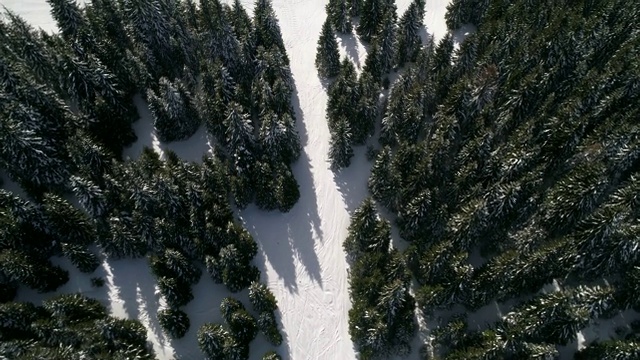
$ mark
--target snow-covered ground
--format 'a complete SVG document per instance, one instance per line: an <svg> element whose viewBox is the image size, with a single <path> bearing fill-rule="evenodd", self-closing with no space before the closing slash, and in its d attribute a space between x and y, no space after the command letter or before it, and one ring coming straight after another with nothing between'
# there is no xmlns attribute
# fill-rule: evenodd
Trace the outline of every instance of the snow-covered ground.
<svg viewBox="0 0 640 360"><path fill-rule="evenodd" d="M301 199L288 214L263 212L252 206L238 214L260 246L255 262L262 272L262 278L273 291L279 303L281 324L285 341L277 350L284 359L355 359L356 355L348 333L348 311L349 307L347 265L342 247L349 221L349 215L367 195L366 183L371 165L365 161L364 148L357 148L352 166L336 174L330 170L326 158L329 147L329 132L325 119L327 95L314 67L316 44L325 15L326 0L273 0L273 6L278 17L289 57L296 90L293 99L303 151L301 157L294 166L294 173L300 185ZM194 288L195 299L185 309L191 320L191 329L183 339L175 341L164 336L157 324L156 313L161 306L154 282L145 260L106 261L93 275L72 274L73 280L60 291L65 292L80 291L105 302L114 315L141 319L148 328L149 337L160 359L202 359L194 334L203 323L221 321L218 308L221 299L229 294L223 288L215 284L205 275ZM206 132L202 128L189 141L163 145L157 141L145 106L138 100L136 104L144 118L134 125L139 141L124 153L134 159L145 145L160 151L171 148L185 160L198 161L209 148ZM3 5L23 16L35 26L53 32L56 27L49 14L49 5L43 0L3 0ZM432 0L427 2L425 21L428 33L433 34L437 42L446 32L444 17L448 0ZM357 36L340 37L341 53L350 57L358 69L364 64L365 50ZM260 335L252 345L251 359L257 359L270 348ZM100 276L107 280L104 289L91 288L88 281L91 276ZM23 290L20 299L39 301L43 295ZM397 0L399 16L408 6L411 0ZM241 0L250 13L253 8L253 0ZM66 269L73 270L69 264L63 264ZM246 300L246 294L240 294L241 300ZM411 357L417 358L417 348Z"/></svg>

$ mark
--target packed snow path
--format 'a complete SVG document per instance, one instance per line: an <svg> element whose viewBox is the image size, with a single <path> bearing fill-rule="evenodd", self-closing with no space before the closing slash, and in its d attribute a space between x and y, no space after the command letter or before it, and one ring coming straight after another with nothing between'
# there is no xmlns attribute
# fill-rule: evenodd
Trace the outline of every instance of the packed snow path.
<svg viewBox="0 0 640 360"><path fill-rule="evenodd" d="M327 100L326 87L318 77L314 66L316 45L325 16L325 5L328 0L273 0L273 6L278 18L289 58L296 90L292 101L296 111L297 125L304 151L294 167L294 174L300 185L301 198L288 214L261 211L252 206L238 214L259 245L259 252L254 262L262 272L262 278L273 291L278 301L284 341L277 351L285 359L355 359L356 355L348 331L349 298L347 264L341 245L347 234L350 214L367 195L366 183L370 168L364 157L364 148L358 148L351 166L338 173L331 172L327 159L330 135L325 118L325 109ZM160 359L196 359L202 357L194 337L198 329L204 322L220 322L218 308L221 298L230 295L206 276L194 287L195 299L184 308L191 318L191 328L184 339L175 341L164 336L157 325L158 295L149 284L154 281L144 260L105 262L99 270L107 280L107 289L101 292L73 282L60 291L65 292L81 291L90 296L110 302L110 309L116 316L139 317L148 328L149 337ZM206 149L206 135L202 129L188 141L166 145L156 142L148 115L133 125L140 140L124 153L135 158L143 146L172 149L186 160L199 160ZM49 7L45 0L3 0L3 5L23 16L35 26L53 32L56 26L49 14ZM432 0L427 3L425 22L428 32L438 40L446 33L444 17L448 0ZM355 35L338 37L342 55L347 55L359 69L364 65L365 49ZM260 336L252 345L251 359L258 359L270 348ZM411 0L397 0L399 17L405 11ZM250 15L253 10L253 0L241 0ZM28 292L20 295L23 300L38 296ZM417 349L413 349L412 357L417 358ZM246 296L239 296L247 305Z"/></svg>

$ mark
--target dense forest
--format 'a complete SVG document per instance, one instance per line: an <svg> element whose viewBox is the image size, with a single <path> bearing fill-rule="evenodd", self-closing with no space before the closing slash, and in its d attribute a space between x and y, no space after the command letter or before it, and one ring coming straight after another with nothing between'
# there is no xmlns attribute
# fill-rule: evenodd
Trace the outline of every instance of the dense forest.
<svg viewBox="0 0 640 360"><path fill-rule="evenodd" d="M414 330L409 308L415 307L427 326L421 357L429 359L557 359L564 345L578 342L579 331L626 313L627 318L639 320L640 268L639 226L640 202L640 105L640 3L617 0L551 1L455 0L448 6L446 19L450 32L436 44L415 37L423 5L416 0L398 20L393 0L333 1L327 5L327 20L319 39L316 65L321 76L329 80L327 118L332 134L332 148L328 156L336 169L349 166L355 145L360 145L379 128L377 153L368 185L371 196L355 211L344 247L351 264L350 289L353 307L350 313L350 334L362 358L386 358L393 354L405 354ZM618 327L615 336L579 344L575 359L640 359L640 320ZM359 76L348 59L340 61L334 37L354 30L369 44L366 62ZM391 217L408 246L402 253L390 246L389 224L376 210ZM468 320L477 310L498 307L502 313L480 325ZM467 23L477 30L456 45L453 33ZM400 72L387 97L381 96L389 71ZM546 284L557 284L554 290L544 290Z"/></svg>
<svg viewBox="0 0 640 360"><path fill-rule="evenodd" d="M260 272L251 262L258 249L253 237L235 219L233 209L253 203L265 210L289 211L299 198L299 188L290 166L299 157L300 147L291 100L293 84L277 18L268 0L257 0L252 18L237 0L231 7L216 0L188 1L166 0L96 0L81 8L72 0L50 0L51 11L60 32L53 34L32 28L26 21L8 10L0 26L0 170L25 191L24 197L0 188L0 357L28 359L108 358L112 359L153 358L144 327L136 320L120 320L107 316L104 306L81 295L66 295L48 300L41 306L13 301L20 286L51 293L69 280L69 271L51 262L52 257L66 257L80 272L93 273L100 265L101 259L146 258L167 307L157 315L161 327L173 338L183 337L190 328L188 316L180 309L193 299L191 286L199 281L203 271L233 293L251 287L249 291L256 318L240 305L222 311L229 330L210 323L197 332L202 351L210 355L216 340L228 359L248 358L248 345L260 329L275 347L282 342L275 318L276 302L268 288L258 283ZM169 151L161 156L147 148L137 160L122 159L122 149L137 140L131 126L139 117L133 98L140 95L151 111L156 135L163 143L187 139L204 125L214 141L214 151L197 163L185 162ZM93 278L93 286L102 286L105 279ZM279 358L273 352L265 358Z"/></svg>

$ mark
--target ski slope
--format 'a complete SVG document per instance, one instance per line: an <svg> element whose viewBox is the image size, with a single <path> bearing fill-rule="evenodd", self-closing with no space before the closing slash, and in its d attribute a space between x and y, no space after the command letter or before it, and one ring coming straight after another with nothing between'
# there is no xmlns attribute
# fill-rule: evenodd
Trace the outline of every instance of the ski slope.
<svg viewBox="0 0 640 360"><path fill-rule="evenodd" d="M273 6L279 21L289 58L296 89L292 101L296 111L297 125L303 147L301 157L294 166L294 174L300 185L301 199L289 213L263 212L252 206L239 212L239 217L258 243L259 251L254 261L262 273L262 279L275 294L279 305L279 317L284 337L283 345L275 349L284 359L356 359L356 354L348 332L348 312L350 305L348 290L348 268L341 244L347 234L350 214L367 195L366 184L371 164L365 160L363 147L357 148L351 167L336 173L330 170L326 155L329 149L329 130L325 120L326 90L314 67L316 44L325 16L325 0L273 0ZM220 300L229 294L222 286L216 285L205 275L194 288L195 299L184 308L191 320L191 329L183 339L175 341L163 335L157 323L156 313L163 306L145 260L124 260L109 262L105 261L93 276L103 276L107 281L104 289L96 289L88 286L90 276L79 274L67 263L64 267L72 272L72 280L60 292L81 292L106 302L114 316L140 318L146 327L159 359L202 359L195 337L197 330L205 322L221 322L218 307ZM185 160L198 161L209 148L207 134L202 128L188 141L162 145L154 135L148 111L138 98L136 104L143 118L133 126L140 140L125 151L125 156L136 158L146 145L161 153L165 149L172 149ZM43 0L2 0L2 5L23 16L32 24L47 31L55 31L55 23L50 17L48 4ZM448 0L432 0L427 2L425 19L426 33L432 34L437 41L447 33L444 17ZM338 37L342 55L348 56L359 69L363 66L366 53L365 47L355 35ZM252 344L251 359L259 359L270 347L261 335ZM25 290L19 294L21 300L41 301L43 295ZM406 10L411 0L396 0L399 17ZM241 0L250 15L253 9L253 0ZM246 291L238 296L247 306ZM418 349L413 348L412 358L417 358Z"/></svg>

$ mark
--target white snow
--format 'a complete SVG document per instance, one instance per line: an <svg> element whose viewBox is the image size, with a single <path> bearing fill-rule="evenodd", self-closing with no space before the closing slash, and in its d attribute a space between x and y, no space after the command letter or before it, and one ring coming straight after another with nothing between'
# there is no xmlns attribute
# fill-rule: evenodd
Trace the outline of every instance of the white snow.
<svg viewBox="0 0 640 360"><path fill-rule="evenodd" d="M259 244L259 252L254 262L262 272L262 278L274 292L279 304L279 319L285 340L276 351L285 359L355 359L356 355L348 331L348 313L349 307L347 264L342 249L350 214L367 195L366 183L371 165L365 161L364 148L356 148L352 166L335 174L330 170L326 158L329 147L329 132L325 118L327 95L314 67L316 44L325 15L326 0L274 0L273 4L291 63L291 68L296 89L293 100L297 118L297 125L304 151L293 169L300 186L301 199L288 214L262 212L252 206L240 213L240 218ZM184 308L191 320L191 329L183 339L175 341L164 336L157 324L156 314L161 304L146 261L140 260L104 261L96 273L89 276L75 273L69 263L63 266L72 272L73 279L60 292L81 291L108 304L113 315L140 319L148 328L149 337L160 359L202 359L194 334L203 323L220 321L218 306L222 298L230 294L221 286L214 284L205 273L194 289L195 299ZM172 149L185 160L199 161L204 153L210 150L206 133L203 127L188 141L162 145L156 138L146 109L138 97L136 104L145 117L133 126L140 140L124 153L134 159L146 145L161 153L166 149ZM23 16L34 25L53 32L56 26L49 14L49 5L43 0L3 0L3 5ZM444 17L448 0L427 1L425 21L428 30L437 41L447 33ZM341 53L346 54L360 67L364 64L365 48L354 35L340 39ZM252 345L252 359L256 359L271 348L260 335ZM107 280L104 289L94 289L88 285L90 276L102 276ZM19 299L40 301L44 295L24 290ZM400 16L408 6L411 0L396 0ZM248 12L252 12L253 0L241 0ZM247 306L246 291L238 296ZM412 358L418 358L418 348L413 348Z"/></svg>

